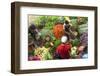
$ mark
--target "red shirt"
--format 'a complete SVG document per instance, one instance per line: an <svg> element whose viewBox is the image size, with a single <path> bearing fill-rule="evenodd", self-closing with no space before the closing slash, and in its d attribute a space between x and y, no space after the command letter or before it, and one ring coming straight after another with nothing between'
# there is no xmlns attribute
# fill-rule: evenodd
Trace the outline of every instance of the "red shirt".
<svg viewBox="0 0 100 76"><path fill-rule="evenodd" d="M61 44L57 47L56 51L60 56L62 59L69 59L70 57L71 44Z"/></svg>

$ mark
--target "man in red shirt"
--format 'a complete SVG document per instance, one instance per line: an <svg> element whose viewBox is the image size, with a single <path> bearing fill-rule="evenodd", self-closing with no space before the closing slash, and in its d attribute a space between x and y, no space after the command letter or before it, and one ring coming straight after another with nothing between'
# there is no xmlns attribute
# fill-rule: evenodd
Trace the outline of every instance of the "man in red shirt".
<svg viewBox="0 0 100 76"><path fill-rule="evenodd" d="M68 40L67 36L62 36L61 41L62 42L56 49L56 53L55 51L54 58L57 59L69 59L70 57L71 44L67 42L69 41Z"/></svg>

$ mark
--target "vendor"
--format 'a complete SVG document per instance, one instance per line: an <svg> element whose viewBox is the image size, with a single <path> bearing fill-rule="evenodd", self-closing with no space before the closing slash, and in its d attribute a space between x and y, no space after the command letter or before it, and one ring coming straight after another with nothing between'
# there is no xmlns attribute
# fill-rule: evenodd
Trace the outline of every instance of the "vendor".
<svg viewBox="0 0 100 76"><path fill-rule="evenodd" d="M68 42L68 37L66 36L62 36L61 41L62 42L56 49L56 53L55 51L54 58L57 59L69 59L70 57L71 44Z"/></svg>
<svg viewBox="0 0 100 76"><path fill-rule="evenodd" d="M80 46L78 48L79 53L78 58L87 58L88 56L88 34L89 33L85 32L80 36Z"/></svg>

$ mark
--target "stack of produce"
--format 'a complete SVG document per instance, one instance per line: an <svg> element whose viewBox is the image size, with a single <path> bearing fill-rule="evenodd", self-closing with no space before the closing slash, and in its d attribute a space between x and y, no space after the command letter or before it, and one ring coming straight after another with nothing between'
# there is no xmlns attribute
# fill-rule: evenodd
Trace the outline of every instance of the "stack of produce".
<svg viewBox="0 0 100 76"><path fill-rule="evenodd" d="M36 56L40 56L40 60L48 60L52 59L52 57L49 52L49 49L51 48L46 48L43 46L44 47L39 47L35 49L34 55Z"/></svg>

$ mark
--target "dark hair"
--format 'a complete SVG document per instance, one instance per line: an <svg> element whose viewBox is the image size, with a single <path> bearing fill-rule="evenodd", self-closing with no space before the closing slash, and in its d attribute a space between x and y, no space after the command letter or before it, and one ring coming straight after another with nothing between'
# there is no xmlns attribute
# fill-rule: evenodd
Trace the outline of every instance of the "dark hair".
<svg viewBox="0 0 100 76"><path fill-rule="evenodd" d="M32 29L36 29L36 26L33 24L31 24L29 28Z"/></svg>
<svg viewBox="0 0 100 76"><path fill-rule="evenodd" d="M69 21L67 20L66 19L65 24L69 24Z"/></svg>

